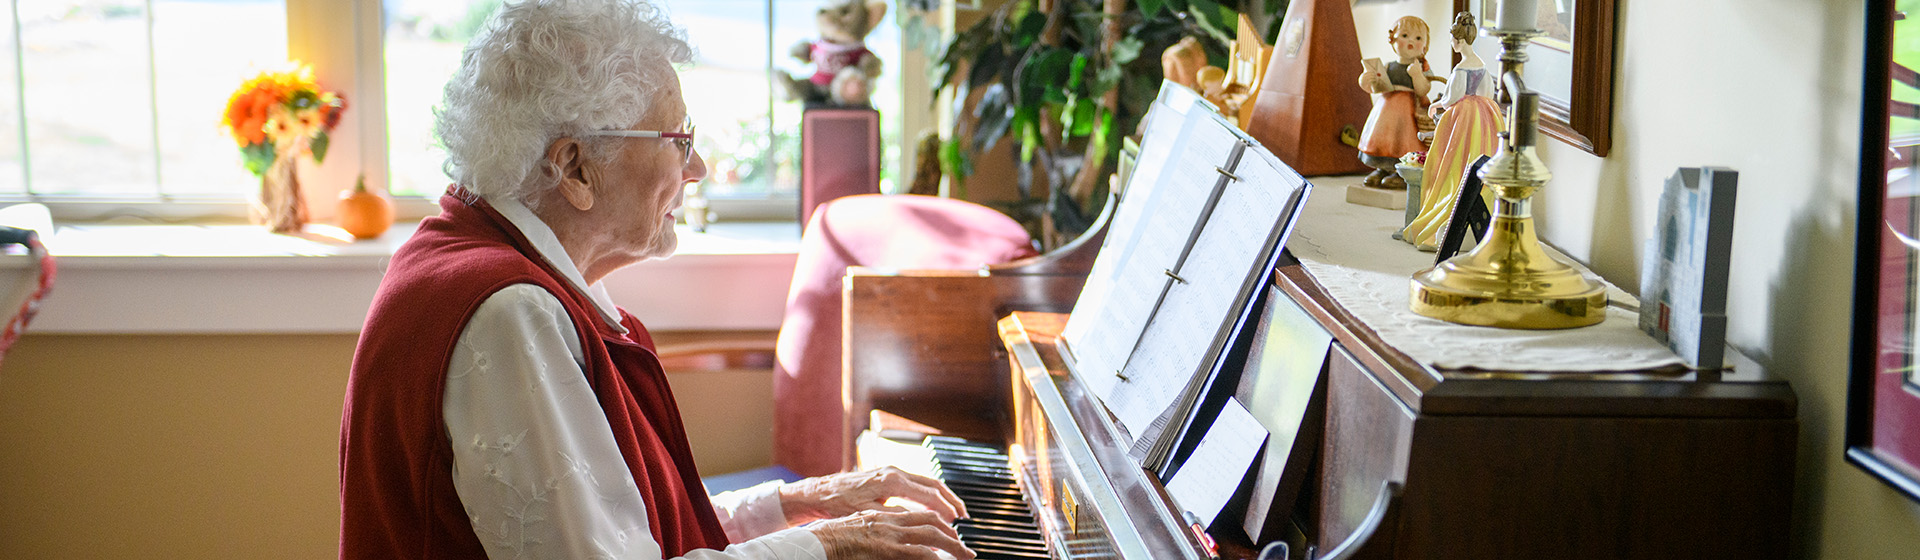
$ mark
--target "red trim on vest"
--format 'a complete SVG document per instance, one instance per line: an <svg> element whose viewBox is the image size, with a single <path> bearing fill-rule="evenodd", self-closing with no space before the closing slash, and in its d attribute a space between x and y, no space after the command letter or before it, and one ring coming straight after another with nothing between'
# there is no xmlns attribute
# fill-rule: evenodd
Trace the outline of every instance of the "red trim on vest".
<svg viewBox="0 0 1920 560"><path fill-rule="evenodd" d="M615 440L644 501L652 534L669 558L700 548L722 548L729 544L697 474L680 415L647 331L638 320L621 310L626 336L612 331L591 300L575 291L537 253L523 235L481 199L454 185L440 201L441 215L423 220L415 235L396 252L370 309L355 355L341 418L341 559L486 558L453 485L451 448L442 414L444 383L452 349L472 312L497 290L519 282L539 285L560 300L572 320L586 358L585 374L611 426Z"/></svg>

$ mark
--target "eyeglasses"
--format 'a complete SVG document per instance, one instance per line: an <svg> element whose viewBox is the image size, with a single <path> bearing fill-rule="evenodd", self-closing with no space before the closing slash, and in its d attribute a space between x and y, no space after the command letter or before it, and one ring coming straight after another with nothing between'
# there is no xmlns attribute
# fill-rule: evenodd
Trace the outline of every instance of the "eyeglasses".
<svg viewBox="0 0 1920 560"><path fill-rule="evenodd" d="M684 121L682 128L684 132L649 131L641 130L602 130L590 132L591 136L609 136L635 138L660 138L671 139L683 153L683 165L690 164L693 153L693 142L695 127L690 116Z"/></svg>

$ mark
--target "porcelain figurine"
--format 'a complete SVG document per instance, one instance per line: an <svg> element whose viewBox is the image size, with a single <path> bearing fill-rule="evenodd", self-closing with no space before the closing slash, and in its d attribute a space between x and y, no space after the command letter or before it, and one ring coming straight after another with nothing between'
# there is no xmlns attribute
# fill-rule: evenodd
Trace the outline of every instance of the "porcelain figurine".
<svg viewBox="0 0 1920 560"><path fill-rule="evenodd" d="M1457 15L1450 30L1453 50L1461 55L1461 62L1455 67L1444 98L1431 108L1438 121L1422 179L1424 188L1420 213L1401 233L1400 238L1426 251L1434 250L1439 236L1448 218L1447 213L1455 206L1462 176L1467 166L1480 156L1493 154L1498 146L1498 135L1504 128L1502 111L1494 99L1495 83L1498 77L1472 49L1478 31L1472 14L1464 12Z"/></svg>
<svg viewBox="0 0 1920 560"><path fill-rule="evenodd" d="M1372 94L1373 108L1362 131L1359 147L1361 160L1375 170L1364 179L1367 187L1404 188L1405 184L1396 174L1395 165L1405 153L1427 150L1417 135L1429 104L1427 100L1433 79L1426 57L1429 41L1427 24L1418 17L1406 16L1399 19L1388 31L1388 38L1397 58L1382 65L1378 59L1368 59L1358 81L1361 88Z"/></svg>

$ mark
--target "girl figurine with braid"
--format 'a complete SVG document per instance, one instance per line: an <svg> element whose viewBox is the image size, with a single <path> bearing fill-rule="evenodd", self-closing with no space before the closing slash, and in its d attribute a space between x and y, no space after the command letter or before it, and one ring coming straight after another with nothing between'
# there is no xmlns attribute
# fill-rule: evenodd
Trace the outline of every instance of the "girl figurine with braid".
<svg viewBox="0 0 1920 560"><path fill-rule="evenodd" d="M1376 59L1368 61L1368 68L1358 79L1360 87L1372 94L1374 105L1363 130L1359 146L1360 159L1375 170L1364 181L1368 187L1405 188L1405 183L1395 172L1395 165L1405 153L1426 151L1426 147L1417 136L1428 105L1427 97L1431 87L1430 66L1426 59L1429 41L1427 24L1418 17L1407 16L1399 18L1387 34L1397 59L1381 66Z"/></svg>

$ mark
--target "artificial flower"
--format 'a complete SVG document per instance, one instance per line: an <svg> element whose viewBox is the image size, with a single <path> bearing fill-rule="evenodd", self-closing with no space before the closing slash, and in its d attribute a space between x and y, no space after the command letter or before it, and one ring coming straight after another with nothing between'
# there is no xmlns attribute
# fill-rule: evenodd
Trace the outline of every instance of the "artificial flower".
<svg viewBox="0 0 1920 560"><path fill-rule="evenodd" d="M312 78L312 67L295 62L292 70L262 73L244 82L230 97L221 121L222 128L236 141L248 170L257 176L263 173L282 150L298 149L311 155L316 163L323 163L330 141L329 134L338 124L346 106L344 97L335 92L321 90Z"/></svg>

